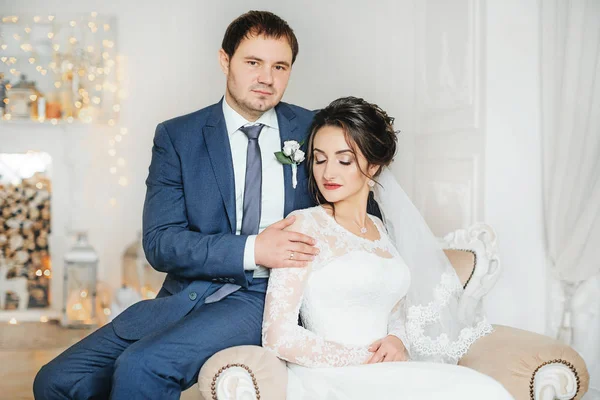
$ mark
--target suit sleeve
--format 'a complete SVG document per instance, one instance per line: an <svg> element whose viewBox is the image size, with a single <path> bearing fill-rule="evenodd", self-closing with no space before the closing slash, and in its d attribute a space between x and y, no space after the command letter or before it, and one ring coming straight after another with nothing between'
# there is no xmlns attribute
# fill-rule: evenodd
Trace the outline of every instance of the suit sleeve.
<svg viewBox="0 0 600 400"><path fill-rule="evenodd" d="M156 130L149 173L146 183L147 189L143 212L143 246L148 261L156 270L172 274L180 278L210 280L217 278L228 278L240 286L247 287L248 283L244 270L244 250L247 236L231 234L206 234L190 230L188 224L180 158L176 151L166 128L163 124L159 124Z"/></svg>

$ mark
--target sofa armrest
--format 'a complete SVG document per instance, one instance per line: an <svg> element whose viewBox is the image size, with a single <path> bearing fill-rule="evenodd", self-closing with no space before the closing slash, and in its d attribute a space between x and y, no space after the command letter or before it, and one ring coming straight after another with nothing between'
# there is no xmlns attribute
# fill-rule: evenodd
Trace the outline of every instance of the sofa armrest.
<svg viewBox="0 0 600 400"><path fill-rule="evenodd" d="M260 346L237 346L223 350L213 355L201 368L198 379L199 390L204 400L262 399L260 400L285 399L287 384L287 373L286 364L269 351Z"/></svg>
<svg viewBox="0 0 600 400"><path fill-rule="evenodd" d="M589 383L589 375L585 362L574 349L556 340L546 336L514 328L495 324L493 333L480 339L473 344L466 355L460 360L459 365L474 369L493 378L498 381L518 400L580 399L587 392Z"/></svg>

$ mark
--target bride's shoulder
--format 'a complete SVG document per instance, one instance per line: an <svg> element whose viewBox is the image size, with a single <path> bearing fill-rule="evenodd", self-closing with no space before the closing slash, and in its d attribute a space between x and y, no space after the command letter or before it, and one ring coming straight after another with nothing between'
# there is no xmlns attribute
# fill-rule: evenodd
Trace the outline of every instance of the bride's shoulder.
<svg viewBox="0 0 600 400"><path fill-rule="evenodd" d="M378 217L374 215L370 214L369 215L372 220L377 226L379 228L385 232L386 230L385 226L382 220Z"/></svg>
<svg viewBox="0 0 600 400"><path fill-rule="evenodd" d="M294 211L289 214L288 217L295 215L296 219L291 227L294 230L302 232L308 230L313 230L323 223L323 210L321 206L309 207L311 208L299 209Z"/></svg>
<svg viewBox="0 0 600 400"><path fill-rule="evenodd" d="M322 207L320 206L309 207L311 208L298 209L293 211L287 216L292 216L292 215L303 218L316 216L318 213L322 212Z"/></svg>

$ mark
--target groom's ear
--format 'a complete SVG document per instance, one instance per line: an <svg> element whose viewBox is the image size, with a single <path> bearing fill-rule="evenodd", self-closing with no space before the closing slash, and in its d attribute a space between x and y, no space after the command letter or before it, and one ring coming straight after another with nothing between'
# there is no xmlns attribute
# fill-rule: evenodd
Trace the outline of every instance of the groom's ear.
<svg viewBox="0 0 600 400"><path fill-rule="evenodd" d="M228 75L229 69L229 65L230 61L229 57L225 51L221 48L218 53L219 61L222 70L225 75Z"/></svg>

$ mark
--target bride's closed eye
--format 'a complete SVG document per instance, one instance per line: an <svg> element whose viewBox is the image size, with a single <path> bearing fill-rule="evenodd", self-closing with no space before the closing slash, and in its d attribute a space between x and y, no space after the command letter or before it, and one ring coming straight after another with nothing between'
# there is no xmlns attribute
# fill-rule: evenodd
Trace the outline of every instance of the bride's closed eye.
<svg viewBox="0 0 600 400"><path fill-rule="evenodd" d="M339 160L339 163L345 166L348 166L352 164L352 161L345 161ZM325 163L328 160L324 159L321 160L315 159L315 164L317 164L317 165Z"/></svg>

